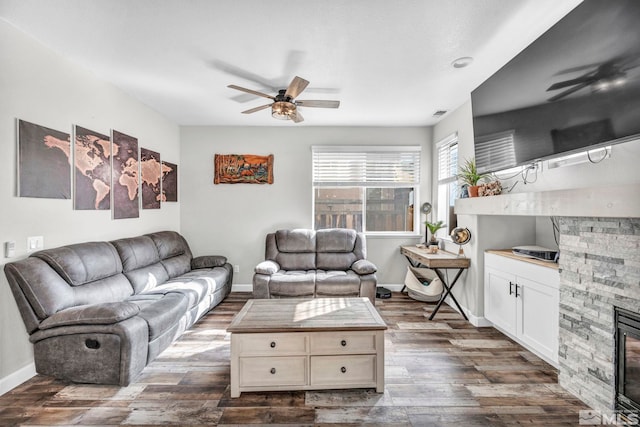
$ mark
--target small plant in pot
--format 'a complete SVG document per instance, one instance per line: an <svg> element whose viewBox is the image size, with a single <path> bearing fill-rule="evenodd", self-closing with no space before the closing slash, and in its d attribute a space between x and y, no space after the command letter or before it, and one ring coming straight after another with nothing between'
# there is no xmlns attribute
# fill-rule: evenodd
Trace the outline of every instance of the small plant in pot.
<svg viewBox="0 0 640 427"><path fill-rule="evenodd" d="M438 245L438 241L435 234L440 229L445 227L445 225L442 221L432 222L426 221L425 224L431 235L429 239L426 244L429 246L432 245Z"/></svg>
<svg viewBox="0 0 640 427"><path fill-rule="evenodd" d="M463 183L468 185L468 189L469 197L478 197L478 183L488 177L488 174L482 174L478 173L476 165L475 158L469 158L471 159L466 159L464 164L462 165L458 174L458 179Z"/></svg>

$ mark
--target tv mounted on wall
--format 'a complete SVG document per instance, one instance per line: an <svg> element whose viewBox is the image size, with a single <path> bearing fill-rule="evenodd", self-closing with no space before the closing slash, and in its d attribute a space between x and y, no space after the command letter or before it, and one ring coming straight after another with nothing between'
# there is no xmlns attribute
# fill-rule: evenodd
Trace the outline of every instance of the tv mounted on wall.
<svg viewBox="0 0 640 427"><path fill-rule="evenodd" d="M585 0L518 55L471 93L476 163L480 172L492 172L593 148L640 139L640 0Z"/></svg>

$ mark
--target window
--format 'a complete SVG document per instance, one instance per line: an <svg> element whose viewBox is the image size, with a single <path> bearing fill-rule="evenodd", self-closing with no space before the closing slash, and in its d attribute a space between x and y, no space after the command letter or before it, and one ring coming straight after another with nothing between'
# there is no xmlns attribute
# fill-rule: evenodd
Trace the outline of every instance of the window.
<svg viewBox="0 0 640 427"><path fill-rule="evenodd" d="M440 141L437 145L438 170L437 209L437 220L442 220L446 225L443 233L449 234L450 231L457 226L457 219L454 213L454 203L458 193L457 177L458 169L458 141L457 132Z"/></svg>
<svg viewBox="0 0 640 427"><path fill-rule="evenodd" d="M350 228L360 232L380 234L404 234L416 231L416 221L413 210L420 180L420 146L314 146L312 150L313 163L314 211L314 229L334 228Z"/></svg>

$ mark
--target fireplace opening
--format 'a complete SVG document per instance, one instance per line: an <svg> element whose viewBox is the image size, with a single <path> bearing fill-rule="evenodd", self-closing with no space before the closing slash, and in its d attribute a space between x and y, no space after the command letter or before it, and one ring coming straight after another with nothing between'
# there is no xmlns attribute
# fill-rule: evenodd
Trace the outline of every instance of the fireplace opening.
<svg viewBox="0 0 640 427"><path fill-rule="evenodd" d="M635 411L640 411L640 315L617 307L615 309L616 341L616 367L615 371L616 403L616 409Z"/></svg>

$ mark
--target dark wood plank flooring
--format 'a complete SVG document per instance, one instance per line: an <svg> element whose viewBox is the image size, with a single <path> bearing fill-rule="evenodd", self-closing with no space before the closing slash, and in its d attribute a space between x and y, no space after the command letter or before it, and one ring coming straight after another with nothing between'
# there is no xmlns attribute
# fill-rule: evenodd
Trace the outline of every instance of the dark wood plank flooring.
<svg viewBox="0 0 640 427"><path fill-rule="evenodd" d="M475 328L449 307L444 305L432 322L426 319L435 305L416 301L396 292L391 299L377 301L376 306L390 328L386 331L385 392L380 395L373 390L244 393L237 399L230 399L229 380L229 336L225 329L249 297L250 293L233 293L146 368L133 384L127 387L73 384L38 375L0 398L0 426L83 425L135 425L228 426L265 425L334 426L510 426L517 425L578 426L578 411L589 408L558 385L556 370L493 328Z"/></svg>

